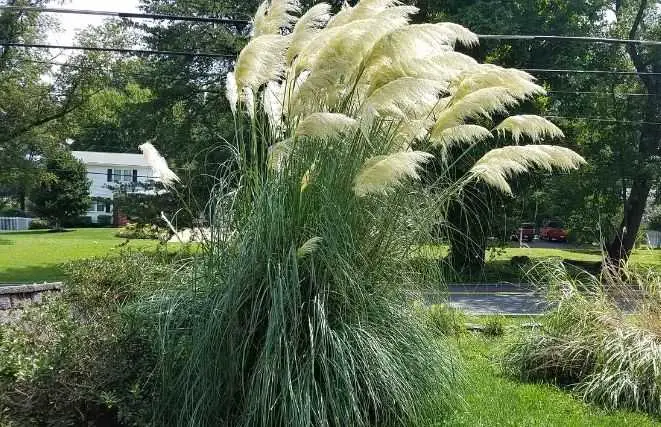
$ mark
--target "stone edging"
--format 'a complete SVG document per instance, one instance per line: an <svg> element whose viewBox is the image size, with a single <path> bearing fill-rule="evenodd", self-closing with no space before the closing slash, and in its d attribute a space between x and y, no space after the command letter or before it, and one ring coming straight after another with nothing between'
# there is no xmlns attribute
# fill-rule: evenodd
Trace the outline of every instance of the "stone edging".
<svg viewBox="0 0 661 427"><path fill-rule="evenodd" d="M61 290L63 286L63 282L54 282L52 283L22 285L10 285L0 286L0 311L3 310L20 309L31 303L37 303L41 301L42 294L46 293L57 292Z"/></svg>

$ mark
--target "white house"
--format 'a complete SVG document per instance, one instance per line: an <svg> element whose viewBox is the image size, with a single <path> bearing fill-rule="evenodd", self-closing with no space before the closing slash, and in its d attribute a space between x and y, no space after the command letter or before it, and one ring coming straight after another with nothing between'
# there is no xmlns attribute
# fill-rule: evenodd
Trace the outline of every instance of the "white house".
<svg viewBox="0 0 661 427"><path fill-rule="evenodd" d="M93 201L86 215L92 218L92 222L98 222L100 215L113 216L114 212L112 202L113 194L112 187L116 188L121 184L126 184L151 181L158 178L156 171L150 167L142 154L116 153L81 151L71 151L72 155L85 164L88 178L91 182L90 195L92 199L101 198L110 200L110 202L102 201Z"/></svg>

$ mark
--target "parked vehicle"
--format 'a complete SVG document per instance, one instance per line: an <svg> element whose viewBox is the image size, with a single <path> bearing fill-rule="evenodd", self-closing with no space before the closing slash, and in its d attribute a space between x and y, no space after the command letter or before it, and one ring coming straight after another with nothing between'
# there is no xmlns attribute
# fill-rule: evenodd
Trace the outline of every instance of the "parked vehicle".
<svg viewBox="0 0 661 427"><path fill-rule="evenodd" d="M531 242L534 238L536 230L534 223L522 223L518 229L514 230L511 236L511 240L515 241L519 241L519 240L527 242Z"/></svg>
<svg viewBox="0 0 661 427"><path fill-rule="evenodd" d="M556 241L566 242L567 240L568 233L564 226L562 222L558 220L551 220L547 221L540 231L540 236L539 234L541 240Z"/></svg>

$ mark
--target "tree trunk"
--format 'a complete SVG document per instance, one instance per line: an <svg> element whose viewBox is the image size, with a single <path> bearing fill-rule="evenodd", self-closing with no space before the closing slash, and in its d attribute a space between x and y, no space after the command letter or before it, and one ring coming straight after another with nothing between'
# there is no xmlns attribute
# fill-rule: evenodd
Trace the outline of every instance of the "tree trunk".
<svg viewBox="0 0 661 427"><path fill-rule="evenodd" d="M652 184L659 176L658 165L654 165L653 158L661 152L661 127L655 124L661 120L661 79L656 73L661 72L661 55L641 55L640 51L641 47L634 44L626 44L626 50L638 74L638 77L648 94L642 116L643 120L641 131L636 168L637 172L634 177L629 195L625 202L624 217L614 239L607 247L608 263L610 268L619 268L629 257L633 248L640 227ZM636 39L648 5L648 0L641 0L629 33L629 39ZM616 3L616 15L620 12L621 1Z"/></svg>
<svg viewBox="0 0 661 427"><path fill-rule="evenodd" d="M651 187L650 183L644 176L634 179L630 193L625 205L624 217L621 223L617 233L606 249L609 264L612 266L619 266L628 259L634 247L636 239L642 220Z"/></svg>

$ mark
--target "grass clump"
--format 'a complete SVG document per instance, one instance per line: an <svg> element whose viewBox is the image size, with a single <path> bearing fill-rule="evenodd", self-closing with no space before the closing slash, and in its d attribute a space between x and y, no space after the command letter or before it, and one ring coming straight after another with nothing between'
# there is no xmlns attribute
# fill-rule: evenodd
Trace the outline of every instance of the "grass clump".
<svg viewBox="0 0 661 427"><path fill-rule="evenodd" d="M555 297L558 306L545 316L540 329L520 334L507 347L504 364L508 372L524 380L543 380L569 387L585 401L598 404L610 409L623 408L647 412L654 415L661 415L661 313L659 309L661 280L656 272L643 273L625 270L617 275L605 273L599 278L586 273L569 275L563 267L555 266L544 275L550 282L550 295Z"/></svg>
<svg viewBox="0 0 661 427"><path fill-rule="evenodd" d="M452 336L462 334L465 330L465 324L466 316L462 311L449 306L445 304L435 304L427 308L421 308L421 314L427 326L436 336Z"/></svg>
<svg viewBox="0 0 661 427"><path fill-rule="evenodd" d="M230 239L218 239L209 243L201 275L194 284L197 289L167 302L164 312L169 314L160 335L163 343L162 379L164 398L159 409L158 425L339 425L390 425L415 424L430 406L439 412L453 405L459 371L451 348L434 340L412 309L403 290L419 287L426 276L412 267L414 244L426 238L433 221L422 220L412 225L410 217L431 218L437 199L412 185L385 197L357 198L353 192L353 177L373 149L355 138L321 152L303 147L293 154L286 168L250 194L250 202L240 200L241 195L220 197L217 206L236 206L223 217L219 208L216 220L231 224L235 231ZM314 178L302 189L301 180L310 164L316 164ZM196 299L193 305L181 303L188 298Z"/></svg>

